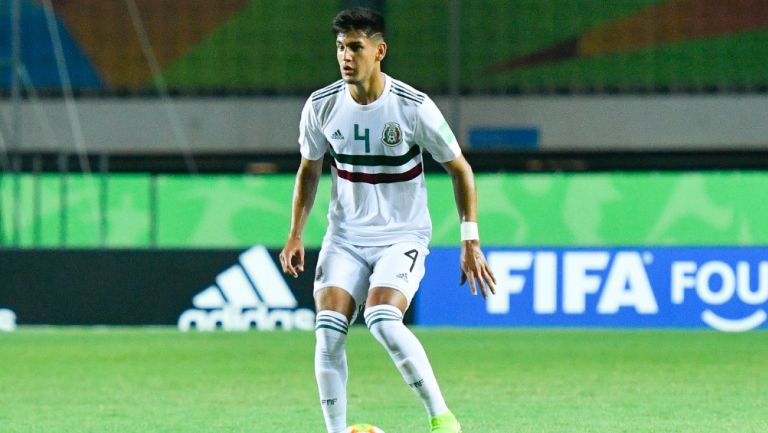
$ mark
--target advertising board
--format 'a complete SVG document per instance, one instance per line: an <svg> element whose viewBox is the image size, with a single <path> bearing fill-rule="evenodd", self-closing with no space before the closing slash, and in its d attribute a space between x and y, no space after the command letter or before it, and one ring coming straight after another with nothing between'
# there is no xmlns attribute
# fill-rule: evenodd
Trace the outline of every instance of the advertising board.
<svg viewBox="0 0 768 433"><path fill-rule="evenodd" d="M497 279L496 293L487 300L470 296L468 288L458 288L459 248L434 248L427 260L427 273L415 302L415 322L420 325L439 326L610 327L626 327L711 328L723 331L743 331L768 327L766 310L768 306L768 247L638 247L634 248L490 248L486 250L487 259ZM445 272L454 263L457 272Z"/></svg>
<svg viewBox="0 0 768 433"><path fill-rule="evenodd" d="M261 245L244 250L0 250L0 278L3 282L0 288L0 329L11 330L18 324L73 325L175 325L184 331L193 329L207 331L219 329L230 330L314 329L314 311L312 294L313 272L305 272L296 279L284 277L280 271L277 258L278 250L269 250ZM317 259L317 250L307 250L305 257L307 270L313 270Z"/></svg>

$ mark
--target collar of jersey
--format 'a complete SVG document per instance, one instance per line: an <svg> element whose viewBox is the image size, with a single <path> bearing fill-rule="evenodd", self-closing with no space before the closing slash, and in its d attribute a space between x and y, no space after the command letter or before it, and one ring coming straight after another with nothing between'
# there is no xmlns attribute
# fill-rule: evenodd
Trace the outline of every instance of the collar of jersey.
<svg viewBox="0 0 768 433"><path fill-rule="evenodd" d="M345 96L351 104L353 104L361 111L369 111L374 110L381 106L385 103L387 97L389 96L391 84L391 79L388 75L384 74L385 80L385 85L380 97L371 103L366 105L362 105L356 102L352 97L349 91L349 87L345 85Z"/></svg>

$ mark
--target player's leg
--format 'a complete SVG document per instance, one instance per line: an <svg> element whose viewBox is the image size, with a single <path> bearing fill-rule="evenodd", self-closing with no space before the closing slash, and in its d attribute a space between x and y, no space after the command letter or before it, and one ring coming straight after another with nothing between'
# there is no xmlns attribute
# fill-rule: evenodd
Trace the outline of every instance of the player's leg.
<svg viewBox="0 0 768 433"><path fill-rule="evenodd" d="M376 263L371 280L371 286L366 303L365 320L370 331L386 350L406 382L423 403L429 415L434 431L456 432L460 430L457 422L448 409L425 351L418 339L403 323L403 316L417 290L424 273L424 259L428 252L427 248L419 244L404 243L392 246L383 252ZM454 419L452 423L444 421L446 417Z"/></svg>
<svg viewBox="0 0 768 433"><path fill-rule="evenodd" d="M336 287L326 287L315 294L317 312L315 332L316 336L315 361L315 372L321 405L328 433L342 432L346 425L346 406L347 362L345 350L345 345L349 322L355 307L351 296L345 291Z"/></svg>
<svg viewBox="0 0 768 433"><path fill-rule="evenodd" d="M328 433L342 432L346 426L346 412L347 404L346 389L348 372L345 346L348 327L354 316L357 305L365 300L365 287L369 273L367 266L339 245L324 245L319 258L316 273L314 297L317 311L315 332L316 336L315 371L321 405Z"/></svg>

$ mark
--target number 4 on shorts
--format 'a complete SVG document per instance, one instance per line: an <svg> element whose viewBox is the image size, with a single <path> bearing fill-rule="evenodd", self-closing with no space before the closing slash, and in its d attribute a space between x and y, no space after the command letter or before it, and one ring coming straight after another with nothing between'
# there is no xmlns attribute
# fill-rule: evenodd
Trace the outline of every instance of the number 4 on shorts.
<svg viewBox="0 0 768 433"><path fill-rule="evenodd" d="M416 262L416 260L418 256L418 252L415 248L404 253L404 255L412 259L412 263L409 272L412 272Z"/></svg>

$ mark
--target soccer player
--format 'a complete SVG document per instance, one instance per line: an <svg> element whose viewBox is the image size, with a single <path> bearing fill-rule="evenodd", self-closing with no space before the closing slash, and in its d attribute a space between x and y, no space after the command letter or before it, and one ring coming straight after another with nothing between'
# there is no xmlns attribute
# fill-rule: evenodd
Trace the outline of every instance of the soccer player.
<svg viewBox="0 0 768 433"><path fill-rule="evenodd" d="M301 117L299 143L302 157L293 194L290 233L280 256L283 271L295 278L304 268L304 249L301 236L315 197L325 152L332 156L332 195L328 213L329 226L320 251L314 282L314 296L317 308L315 369L321 404L328 433L339 433L345 430L347 369L345 340L349 325L363 305L365 322L373 335L387 351L407 383L424 404L428 413L432 432L456 433L461 431L459 423L447 406L423 347L402 320L424 274L431 228L422 163L423 148L451 174L461 226L461 284L468 280L473 295L480 293L485 297L494 292L495 279L480 248L477 226L476 192L473 173L446 121L432 100L425 94L383 73L380 65L387 52L384 21L379 13L362 7L341 11L332 21L341 80L312 93L305 105Z"/></svg>

